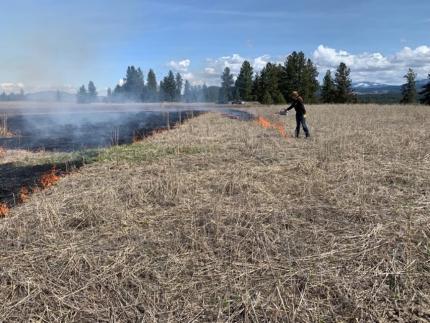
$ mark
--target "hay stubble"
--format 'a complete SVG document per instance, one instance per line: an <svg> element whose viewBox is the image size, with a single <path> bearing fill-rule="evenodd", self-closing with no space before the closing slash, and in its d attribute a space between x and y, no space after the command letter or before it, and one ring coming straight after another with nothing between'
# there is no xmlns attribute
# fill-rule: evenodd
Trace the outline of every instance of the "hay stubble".
<svg viewBox="0 0 430 323"><path fill-rule="evenodd" d="M50 321L105 321L238 322L393 321L430 320L430 231L428 218L430 201L430 110L421 107L315 106L310 108L309 119L313 134L311 140L282 138L276 130L260 128L256 123L234 121L211 113L189 121L181 127L148 139L162 151L177 152L141 161L120 157L87 166L60 181L58 185L32 196L29 202L15 209L0 224L2 246L0 262L0 317L5 321L45 320ZM272 115L275 108L256 111L275 122L286 120ZM288 133L292 134L294 119L287 120Z"/></svg>

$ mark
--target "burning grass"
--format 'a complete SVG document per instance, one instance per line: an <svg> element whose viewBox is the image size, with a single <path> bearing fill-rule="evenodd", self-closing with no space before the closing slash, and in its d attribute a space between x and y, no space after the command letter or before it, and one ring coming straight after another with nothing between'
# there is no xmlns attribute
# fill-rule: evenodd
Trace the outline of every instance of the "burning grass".
<svg viewBox="0 0 430 323"><path fill-rule="evenodd" d="M2 246L0 261L0 318L5 321L106 321L285 322L428 321L430 317L430 228L428 218L430 203L430 110L422 107L309 106L309 121L313 134L312 140L285 140L276 129L262 127L254 122L240 122L210 114L189 121L180 128L159 134L134 145L109 149L99 155L98 161L65 178L47 190L38 192L26 203L14 209L0 223ZM273 117L274 108L261 108L256 111L271 124L286 122L287 135L294 132L294 118Z"/></svg>

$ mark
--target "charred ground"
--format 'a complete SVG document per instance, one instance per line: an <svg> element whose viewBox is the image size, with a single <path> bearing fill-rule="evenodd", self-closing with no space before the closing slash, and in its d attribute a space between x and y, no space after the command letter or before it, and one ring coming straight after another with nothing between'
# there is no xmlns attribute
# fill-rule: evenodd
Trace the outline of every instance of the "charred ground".
<svg viewBox="0 0 430 323"><path fill-rule="evenodd" d="M283 138L276 129L266 129L253 122L240 122L212 114L206 114L187 122L177 129L159 134L134 145L115 147L104 152L97 161L62 179L56 186L34 195L29 202L15 209L0 224L2 247L0 261L0 317L6 321L44 320L49 321L230 321L280 322L387 321L425 321L430 319L430 230L428 218L430 201L430 110L424 107L314 106L309 108L309 123L312 128L312 140ZM264 108L255 110L276 125L281 119L272 115L276 108ZM292 133L294 120L287 119L288 134Z"/></svg>

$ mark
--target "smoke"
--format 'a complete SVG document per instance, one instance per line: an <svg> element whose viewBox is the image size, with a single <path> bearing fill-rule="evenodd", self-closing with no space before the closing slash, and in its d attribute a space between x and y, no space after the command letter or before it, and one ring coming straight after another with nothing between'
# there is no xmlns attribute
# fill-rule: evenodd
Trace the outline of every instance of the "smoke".
<svg viewBox="0 0 430 323"><path fill-rule="evenodd" d="M106 147L116 144L125 144L130 143L136 138L142 138L156 130L169 128L181 122L213 109L204 106L184 107L179 106L159 107L142 109L135 105L121 105L120 109L112 105L110 110L103 106L72 105L62 105L61 110L51 111L35 108L8 117L8 129L16 135L11 138L0 138L0 146L9 149L20 149L37 150L42 149L52 151L73 151L85 149ZM216 110L238 119L247 120L252 119L248 113L236 110L217 108Z"/></svg>

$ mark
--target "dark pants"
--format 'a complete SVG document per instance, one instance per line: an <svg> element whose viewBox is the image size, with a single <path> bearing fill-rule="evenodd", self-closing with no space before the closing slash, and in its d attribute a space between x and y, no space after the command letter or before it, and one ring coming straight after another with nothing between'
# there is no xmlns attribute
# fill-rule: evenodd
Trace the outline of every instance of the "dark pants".
<svg viewBox="0 0 430 323"><path fill-rule="evenodd" d="M296 122L297 124L295 132L297 138L298 137L299 137L300 130L300 126L302 126L305 133L306 137L310 137L310 133L308 127L306 123L306 118L303 114L299 113L296 113Z"/></svg>

